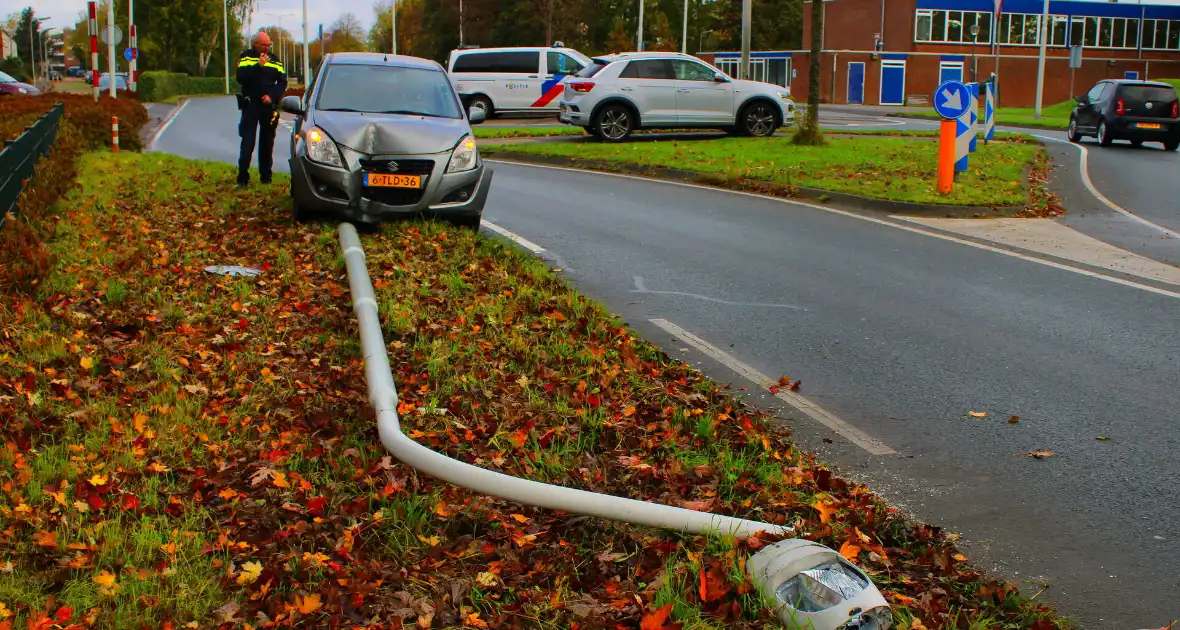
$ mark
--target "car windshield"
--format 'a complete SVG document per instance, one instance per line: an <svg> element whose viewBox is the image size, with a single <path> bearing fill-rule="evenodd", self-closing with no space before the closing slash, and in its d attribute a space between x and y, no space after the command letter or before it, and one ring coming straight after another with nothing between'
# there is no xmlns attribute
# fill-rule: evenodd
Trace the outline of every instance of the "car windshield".
<svg viewBox="0 0 1180 630"><path fill-rule="evenodd" d="M115 86L117 90L126 90L128 86L125 78L119 75L116 79ZM99 89L109 88L110 84L110 78L108 74L107 76L101 76L99 80Z"/></svg>
<svg viewBox="0 0 1180 630"><path fill-rule="evenodd" d="M0 72L0 83L10 83L19 82L15 78L5 73Z"/></svg>
<svg viewBox="0 0 1180 630"><path fill-rule="evenodd" d="M1152 101L1153 102L1170 101L1178 99L1176 92L1172 87L1143 85L1123 85L1120 91L1121 95L1130 100L1142 102Z"/></svg>
<svg viewBox="0 0 1180 630"><path fill-rule="evenodd" d="M371 113L391 113L451 118L461 118L461 111L452 87L445 73L433 70L392 66L338 64L330 66L319 90L316 109L330 111L349 111Z"/></svg>

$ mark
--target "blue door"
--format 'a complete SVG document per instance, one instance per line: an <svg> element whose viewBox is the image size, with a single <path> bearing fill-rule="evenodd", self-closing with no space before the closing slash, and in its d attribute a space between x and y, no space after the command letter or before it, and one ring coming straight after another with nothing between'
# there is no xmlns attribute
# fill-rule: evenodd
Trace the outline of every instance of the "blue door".
<svg viewBox="0 0 1180 630"><path fill-rule="evenodd" d="M848 62L848 69L847 104L863 104L864 96L864 70L865 66L864 62Z"/></svg>
<svg viewBox="0 0 1180 630"><path fill-rule="evenodd" d="M948 81L962 81L963 77L963 67L962 62L940 62L940 68L939 85Z"/></svg>
<svg viewBox="0 0 1180 630"><path fill-rule="evenodd" d="M1124 77L1125 79L1130 80L1138 80L1140 74L1136 71L1126 71Z"/></svg>
<svg viewBox="0 0 1180 630"><path fill-rule="evenodd" d="M905 60L881 60L881 76L879 105L903 105L905 88Z"/></svg>

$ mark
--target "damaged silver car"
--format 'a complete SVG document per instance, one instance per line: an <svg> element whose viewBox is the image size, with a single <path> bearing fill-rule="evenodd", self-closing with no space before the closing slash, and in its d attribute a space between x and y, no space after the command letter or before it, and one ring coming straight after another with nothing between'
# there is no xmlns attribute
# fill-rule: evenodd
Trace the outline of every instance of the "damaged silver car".
<svg viewBox="0 0 1180 630"><path fill-rule="evenodd" d="M297 115L291 139L291 196L296 220L304 220L313 212L329 212L357 222L376 222L396 216L433 214L461 226L478 228L493 174L482 162L469 124L480 124L487 114L476 107L465 116L461 102L441 65L421 58L373 53L337 53L327 55L304 97L288 96L282 100L282 109Z"/></svg>

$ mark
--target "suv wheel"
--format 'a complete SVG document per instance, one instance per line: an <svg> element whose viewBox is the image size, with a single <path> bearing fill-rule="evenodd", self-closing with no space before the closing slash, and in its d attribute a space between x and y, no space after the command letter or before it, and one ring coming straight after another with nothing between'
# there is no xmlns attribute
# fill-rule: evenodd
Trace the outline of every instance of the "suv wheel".
<svg viewBox="0 0 1180 630"><path fill-rule="evenodd" d="M1075 117L1071 116L1069 122L1067 136L1069 141L1075 143L1079 143L1081 137L1077 129L1077 122Z"/></svg>
<svg viewBox="0 0 1180 630"><path fill-rule="evenodd" d="M1109 133L1109 131L1105 120L1101 120L1097 131L1099 144L1102 146L1110 146L1113 140Z"/></svg>
<svg viewBox="0 0 1180 630"><path fill-rule="evenodd" d="M621 105L608 105L601 110L596 117L593 127L596 134L606 142L617 142L625 140L631 133L634 127L631 110Z"/></svg>
<svg viewBox="0 0 1180 630"><path fill-rule="evenodd" d="M1163 144L1166 151L1176 151L1180 146L1180 140L1166 140Z"/></svg>
<svg viewBox="0 0 1180 630"><path fill-rule="evenodd" d="M741 131L746 135L756 137L765 137L773 135L777 126L777 117L770 104L760 101L746 106L742 112L739 123Z"/></svg>

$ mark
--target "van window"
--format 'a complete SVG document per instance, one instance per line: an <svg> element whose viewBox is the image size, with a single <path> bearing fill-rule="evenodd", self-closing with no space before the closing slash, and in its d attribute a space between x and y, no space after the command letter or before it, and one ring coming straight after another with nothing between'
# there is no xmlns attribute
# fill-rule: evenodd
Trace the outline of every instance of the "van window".
<svg viewBox="0 0 1180 630"><path fill-rule="evenodd" d="M537 74L539 70L539 53L534 51L504 52L474 52L461 55L456 59L452 72L457 73L506 73Z"/></svg>
<svg viewBox="0 0 1180 630"><path fill-rule="evenodd" d="M549 51L547 54L547 73L552 75L557 74L576 74L582 70L584 66L579 62L570 56L560 52Z"/></svg>

